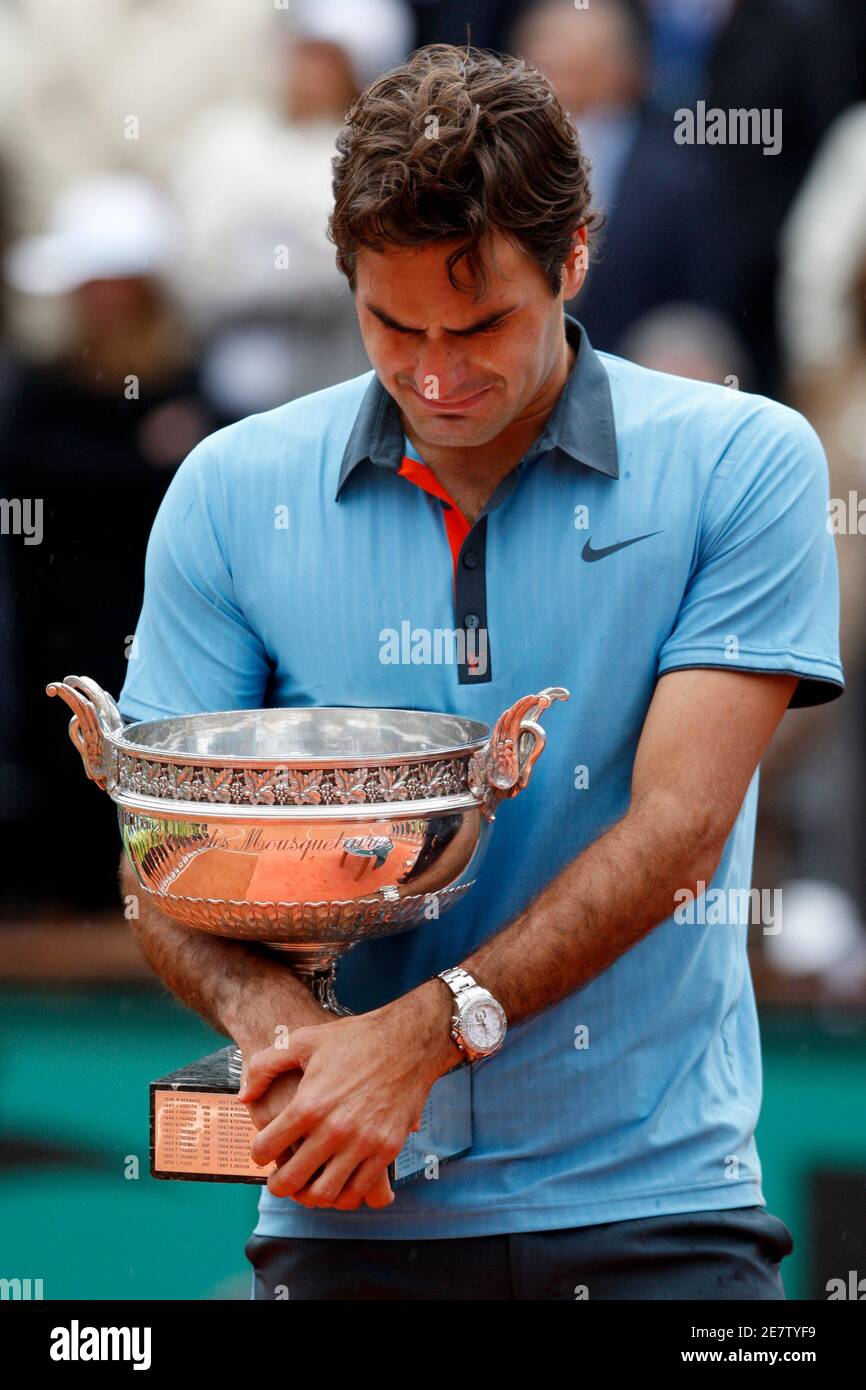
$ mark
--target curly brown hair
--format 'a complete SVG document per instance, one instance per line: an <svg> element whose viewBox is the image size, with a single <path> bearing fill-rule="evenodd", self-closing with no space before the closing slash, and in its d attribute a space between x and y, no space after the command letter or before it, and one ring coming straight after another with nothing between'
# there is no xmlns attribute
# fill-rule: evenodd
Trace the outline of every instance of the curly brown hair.
<svg viewBox="0 0 866 1390"><path fill-rule="evenodd" d="M589 164L583 155L575 128L544 75L523 59L470 47L432 44L416 51L407 62L373 82L348 110L332 164L335 203L327 232L337 251L337 264L354 291L357 248L381 251L387 245L407 247L459 239L462 244L446 258L449 279L456 289L467 289L455 275L455 266L465 258L477 299L486 291L484 260L491 252L491 234L498 230L523 247L541 268L555 297L560 292L563 266L579 226L594 232L602 219L590 209Z"/></svg>

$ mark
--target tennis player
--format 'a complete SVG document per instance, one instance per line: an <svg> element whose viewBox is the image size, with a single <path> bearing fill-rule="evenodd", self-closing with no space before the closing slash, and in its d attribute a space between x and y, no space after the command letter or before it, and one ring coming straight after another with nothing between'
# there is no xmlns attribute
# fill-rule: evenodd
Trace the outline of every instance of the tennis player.
<svg viewBox="0 0 866 1390"><path fill-rule="evenodd" d="M491 723L517 696L565 685L572 699L555 707L556 733L525 794L503 806L475 889L439 923L356 947L340 966L340 995L358 1016L332 1019L268 950L189 931L148 909L135 927L147 958L175 993L243 1048L258 1162L275 1164L248 1249L258 1299L783 1299L780 1262L793 1246L788 1228L766 1210L754 1133L761 1101L760 1041L746 942L762 931L748 910L760 760L784 711L840 695L836 567L826 520L827 466L816 434L800 415L772 400L646 370L594 348L566 307L584 283L595 220L578 134L544 77L517 59L435 45L373 84L350 110L336 150L331 238L352 290L373 372L227 427L198 445L175 476L151 533L143 610L119 708L130 721L208 710L298 705L396 706L446 711ZM414 1128L434 1080L465 1059L472 1073L472 1150L393 1192L385 1170ZM463 633L455 659L434 661L430 633ZM714 913L688 910L712 884Z"/></svg>

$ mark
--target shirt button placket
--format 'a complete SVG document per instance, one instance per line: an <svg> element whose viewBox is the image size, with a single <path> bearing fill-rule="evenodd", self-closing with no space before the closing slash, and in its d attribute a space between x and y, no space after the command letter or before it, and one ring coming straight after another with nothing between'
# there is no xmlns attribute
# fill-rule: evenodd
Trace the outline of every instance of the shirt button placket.
<svg viewBox="0 0 866 1390"><path fill-rule="evenodd" d="M478 519L464 541L455 574L455 619L458 626L464 632L466 644L466 660L458 666L458 679L461 684L491 681L491 665L489 635L487 628L486 597L486 544L487 514ZM476 634L483 629L483 638L480 642Z"/></svg>

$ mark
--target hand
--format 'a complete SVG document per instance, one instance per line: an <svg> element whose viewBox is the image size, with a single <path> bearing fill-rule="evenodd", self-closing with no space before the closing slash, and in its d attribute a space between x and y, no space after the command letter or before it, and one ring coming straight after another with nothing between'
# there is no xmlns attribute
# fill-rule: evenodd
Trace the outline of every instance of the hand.
<svg viewBox="0 0 866 1390"><path fill-rule="evenodd" d="M445 993L436 982L432 990L424 987L378 1011L291 1031L284 1046L267 1048L251 1057L241 1099L249 1105L263 1096L278 1076L300 1069L303 1074L292 1100L257 1136L251 1150L256 1163L275 1162L279 1165L267 1182L275 1196L289 1196L307 1206L355 1210L365 1199L370 1206L389 1205L394 1196L389 1183L380 1183L388 1164L398 1155L409 1133L417 1129L431 1084L452 1064Z"/></svg>
<svg viewBox="0 0 866 1390"><path fill-rule="evenodd" d="M297 1069L278 1075L259 1099L248 1103L247 1108L257 1129L261 1131L285 1111L293 1099L300 1083L302 1073ZM369 1207L381 1207L389 1205L394 1198L387 1175L384 1169L364 1200ZM244 1054L242 1072L242 1089L246 1082L249 1068L249 1054ZM286 1163L293 1154L295 1146L290 1146L279 1158L279 1162ZM310 1195L307 1188L297 1196L301 1200ZM321 1026L318 1018L315 1026ZM356 1207L361 1204L357 1202L352 1205ZM342 1209L350 1209L344 1205Z"/></svg>
<svg viewBox="0 0 866 1390"><path fill-rule="evenodd" d="M295 1069L276 1078L261 1098L247 1105L250 1115L257 1130L262 1131L288 1106L293 1099L301 1079L301 1072ZM248 1059L244 1058L243 1072L244 1079L248 1070Z"/></svg>

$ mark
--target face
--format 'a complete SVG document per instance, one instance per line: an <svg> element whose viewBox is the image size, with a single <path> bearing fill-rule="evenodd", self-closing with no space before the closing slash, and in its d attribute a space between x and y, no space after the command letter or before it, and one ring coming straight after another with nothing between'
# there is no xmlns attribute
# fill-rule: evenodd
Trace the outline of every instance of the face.
<svg viewBox="0 0 866 1390"><path fill-rule="evenodd" d="M581 228L565 268L560 293L555 298L541 269L530 255L497 233L486 266L488 284L484 298L475 301L469 292L456 289L447 278L446 258L459 242L437 243L419 248L388 247L380 253L361 248L357 257L355 296L361 332L370 361L409 424L412 435L426 444L444 447L470 447L488 443L511 424L544 404L545 390L563 364L562 305L578 291L584 277L581 249L585 244L585 231ZM469 276L465 261L459 261L454 274L462 281Z"/></svg>

